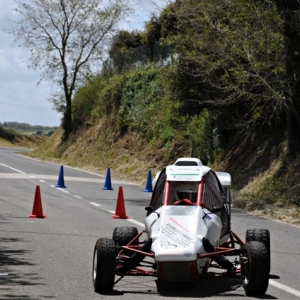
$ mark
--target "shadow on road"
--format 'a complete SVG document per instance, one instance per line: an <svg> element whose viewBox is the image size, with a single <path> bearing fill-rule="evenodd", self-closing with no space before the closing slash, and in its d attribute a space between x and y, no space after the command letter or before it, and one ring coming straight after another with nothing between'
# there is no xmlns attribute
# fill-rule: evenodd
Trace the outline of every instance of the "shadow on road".
<svg viewBox="0 0 300 300"><path fill-rule="evenodd" d="M35 265L23 257L27 254L32 252L31 251L19 249L15 249L14 243L23 241L23 239L17 238L0 238L0 286L4 286L8 288L14 285L41 285L41 283L35 283L41 279L36 273L25 273L21 271L18 267L25 266L33 266ZM17 268L18 272L15 271ZM1 288L2 292L4 290Z"/></svg>
<svg viewBox="0 0 300 300"><path fill-rule="evenodd" d="M167 283L155 282L152 278L153 282L143 279L145 280L138 280L134 282L130 280L124 280L127 282L117 284L111 293L105 293L106 296L121 296L126 294L143 295L155 294L172 299L181 298L203 298L221 296L230 299L239 298L246 295L242 286L241 280L237 278L222 279L218 278L205 278L196 283ZM277 298L267 293L265 295L254 297L257 299L277 299Z"/></svg>
<svg viewBox="0 0 300 300"><path fill-rule="evenodd" d="M221 295L227 298L232 299L236 297L241 297L241 295L245 295L240 278L226 279L207 278L195 283L177 285L179 284L167 284L157 285L159 294L162 296L176 298L180 297L191 298L202 298L219 296ZM278 299L270 295L266 294L262 296L257 296L254 298L261 299Z"/></svg>
<svg viewBox="0 0 300 300"><path fill-rule="evenodd" d="M12 249L6 246L8 244L6 243L22 242L23 240L19 238L0 238L0 268L3 269L6 267L18 265L34 265L28 261L24 260L22 256L28 253L30 253L31 252L27 250L17 249Z"/></svg>

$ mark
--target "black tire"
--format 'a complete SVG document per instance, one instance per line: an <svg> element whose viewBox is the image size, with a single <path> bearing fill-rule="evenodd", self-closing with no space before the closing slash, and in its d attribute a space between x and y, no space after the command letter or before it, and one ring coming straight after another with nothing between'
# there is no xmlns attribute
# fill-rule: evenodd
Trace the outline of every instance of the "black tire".
<svg viewBox="0 0 300 300"><path fill-rule="evenodd" d="M269 230L265 229L248 229L246 232L246 236L245 241L246 243L252 241L259 241L263 243L266 247L268 255L268 269L270 273L271 267L271 261L270 242L270 234Z"/></svg>
<svg viewBox="0 0 300 300"><path fill-rule="evenodd" d="M138 235L138 231L136 227L116 227L113 232L112 238L114 241L117 247L124 246L128 244L132 239ZM125 255L129 255L133 253L129 251L124 251L124 252ZM139 243L138 239L135 241L134 241L133 245L137 245ZM119 253L121 249L119 249L118 248L117 253Z"/></svg>
<svg viewBox="0 0 300 300"><path fill-rule="evenodd" d="M250 241L244 245L243 262L241 265L241 270L243 285L245 291L247 295L264 295L268 287L269 278L268 263L268 257L267 250L265 246L262 242L256 241Z"/></svg>
<svg viewBox="0 0 300 300"><path fill-rule="evenodd" d="M93 280L94 288L96 292L108 292L112 291L114 285L116 264L116 255L115 244L112 239L104 238L99 238L95 245L93 259Z"/></svg>

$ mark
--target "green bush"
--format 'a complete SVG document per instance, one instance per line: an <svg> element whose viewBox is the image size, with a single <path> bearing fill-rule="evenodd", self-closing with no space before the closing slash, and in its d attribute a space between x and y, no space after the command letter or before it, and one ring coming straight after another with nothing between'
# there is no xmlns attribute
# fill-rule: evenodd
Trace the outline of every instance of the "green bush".
<svg viewBox="0 0 300 300"><path fill-rule="evenodd" d="M148 142L159 140L162 146L169 147L175 142L182 143L187 145L193 148L194 155L200 157L204 163L213 162L215 157L215 150L212 143L213 137L217 131L214 127L214 119L207 109L198 114L186 114L186 111L182 109L185 104L181 101L174 97L171 88L172 69L168 67L157 67L153 65L149 65L132 69L126 73L113 75L100 75L93 79L84 87L77 92L73 102L73 111L74 129L85 123L95 123L104 118L110 120L110 127L115 129L117 136L122 136L129 131L136 131Z"/></svg>
<svg viewBox="0 0 300 300"><path fill-rule="evenodd" d="M107 85L107 78L103 76L97 76L90 80L87 84L77 91L73 101L73 128L76 129L81 125L87 122L93 121L94 115L95 107L98 101L98 93L104 89Z"/></svg>
<svg viewBox="0 0 300 300"><path fill-rule="evenodd" d="M214 127L214 118L212 114L208 110L204 110L203 112L198 115L192 116L188 122L187 120L187 132L189 135L192 143L193 151L193 155L200 158L204 164L208 164L214 162L217 151L217 146L213 146L213 137L218 135L217 128Z"/></svg>
<svg viewBox="0 0 300 300"><path fill-rule="evenodd" d="M7 129L1 126L0 127L0 137L8 141L13 143L15 141L18 134L19 133L17 133L12 129Z"/></svg>

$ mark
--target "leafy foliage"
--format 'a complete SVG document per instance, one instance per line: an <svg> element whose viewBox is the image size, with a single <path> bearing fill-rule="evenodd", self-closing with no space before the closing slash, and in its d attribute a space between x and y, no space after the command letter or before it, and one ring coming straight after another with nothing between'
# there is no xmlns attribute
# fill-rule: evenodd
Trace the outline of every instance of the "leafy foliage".
<svg viewBox="0 0 300 300"><path fill-rule="evenodd" d="M12 143L15 141L17 134L14 130L8 128L4 128L4 127L0 125L0 137Z"/></svg>
<svg viewBox="0 0 300 300"><path fill-rule="evenodd" d="M188 0L184 1L176 1L177 34L168 36L164 39L165 43L174 45L173 53L177 55L175 76L173 82L173 91L184 103L182 110L187 113L199 114L205 108L214 112L218 117L217 124L222 125L220 131L231 130L235 127L236 134L251 134L263 128L266 133L274 126L281 127L284 116L284 78L282 37L280 33L280 19L275 6L272 1L259 2L239 1L227 1L219 0L214 2Z"/></svg>
<svg viewBox="0 0 300 300"><path fill-rule="evenodd" d="M130 72L109 77L98 77L90 82L87 86L78 92L74 100L74 120L78 120L79 123L85 123L88 121L95 121L106 116L110 116L122 136L128 131L136 131L149 141L154 138L161 138L164 143L166 143L174 138L176 125L176 118L180 113L175 111L179 107L177 102L167 97L168 90L165 84L164 79L165 70L149 66L131 70ZM84 107L88 98L87 94L91 96L86 107ZM169 134L165 134L168 127Z"/></svg>
<svg viewBox="0 0 300 300"><path fill-rule="evenodd" d="M193 155L196 157L200 157L202 162L205 164L214 163L216 155L218 154L218 147L217 142L214 146L213 141L215 137L216 141L218 137L216 127L212 126L215 125L213 121L214 117L208 110L204 110L198 115L192 116L190 122L188 122L187 131L191 139L193 147Z"/></svg>
<svg viewBox="0 0 300 300"><path fill-rule="evenodd" d="M110 50L116 54L141 43L149 45L159 39L161 43L172 46L172 64L159 69L153 66L134 68L121 75L106 74L100 75L101 88L91 93L97 95L97 99L92 100L87 107L95 105L90 111L91 119L94 121L105 116L114 116L114 125L120 132L121 136L128 131L136 131L149 141L158 137L166 145L178 138L187 141L194 152L208 162L213 162L220 150L233 145L246 137L254 138L266 136L275 130L283 138L285 131L286 105L284 80L285 74L283 55L283 40L281 32L281 20L274 2L270 0L252 2L241 0L230 1L218 0L213 2L190 0L181 1L177 0L165 8L159 16L152 16L145 26L145 31L140 35L136 32L120 32ZM217 149L213 144L213 137L218 137L219 144ZM89 109L80 108L81 119ZM76 99L75 103L79 104L80 100Z"/></svg>
<svg viewBox="0 0 300 300"><path fill-rule="evenodd" d="M299 134L300 128L300 104L299 100L300 94L300 37L299 33L300 25L300 5L299 1L292 1L276 0L277 7L282 19L282 34L284 38L285 69L286 73L285 80L285 87L286 85L285 94L286 101L287 121L288 157L292 160L296 159L300 152L300 138Z"/></svg>
<svg viewBox="0 0 300 300"><path fill-rule="evenodd" d="M140 32L136 31L131 31L120 30L113 38L113 40L109 50L109 55L112 61L113 67L114 69L117 68L117 72L119 73L123 71L126 65L128 65L128 61L132 62L132 56L134 52L133 50L142 45ZM106 71L105 68L108 68L104 64L104 72Z"/></svg>

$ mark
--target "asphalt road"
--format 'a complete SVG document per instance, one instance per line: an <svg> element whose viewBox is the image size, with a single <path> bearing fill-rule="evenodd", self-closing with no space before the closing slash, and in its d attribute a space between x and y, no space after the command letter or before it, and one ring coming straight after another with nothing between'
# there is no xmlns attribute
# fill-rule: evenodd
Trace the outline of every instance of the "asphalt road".
<svg viewBox="0 0 300 300"><path fill-rule="evenodd" d="M112 190L102 190L105 181L105 177L64 166L64 182L67 188L55 188L60 172L60 165L35 160L15 154L16 149L0 148L0 299L113 299L133 299L140 298L152 300L165 298L172 299L202 298L219 299L245 299L245 293L238 279L206 279L194 285L180 285L163 287L158 291L154 277L126 277L115 285L113 293L106 295L94 293L92 281L92 260L94 245L99 237L111 237L114 228L118 226L136 226L139 230L143 230L143 223L146 213L144 209L149 203L151 193L143 192L144 187L126 182L116 181L111 173ZM259 217L252 216L242 211L232 210L232 228L243 240L247 228L268 228L271 233L271 270L269 286L266 295L260 299L300 299L299 277L300 263L300 227L290 225ZM112 219L120 185L123 188L126 212L130 219ZM46 218L29 218L33 208L33 203L37 186L40 186L43 212Z"/></svg>

